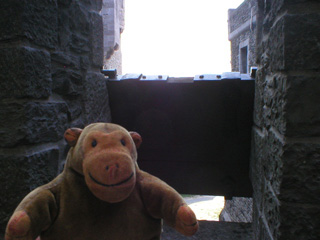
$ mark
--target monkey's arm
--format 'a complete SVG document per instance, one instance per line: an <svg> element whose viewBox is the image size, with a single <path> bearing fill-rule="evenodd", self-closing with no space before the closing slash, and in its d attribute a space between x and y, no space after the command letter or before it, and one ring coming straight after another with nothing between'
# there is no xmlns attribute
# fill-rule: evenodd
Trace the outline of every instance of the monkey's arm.
<svg viewBox="0 0 320 240"><path fill-rule="evenodd" d="M6 230L5 236L5 240L33 240L40 235L40 233L48 228L56 217L58 213L58 209L55 198L53 194L50 190L41 187L36 189L26 196L18 206L11 217L8 223Z"/></svg>
<svg viewBox="0 0 320 240"><path fill-rule="evenodd" d="M139 170L138 182L139 181L143 201L148 211L151 216L158 219L163 218L166 223L170 226L174 228L179 232L187 236L195 234L198 229L198 223L196 217L194 213L191 209L185 202L178 192L161 180L149 174Z"/></svg>

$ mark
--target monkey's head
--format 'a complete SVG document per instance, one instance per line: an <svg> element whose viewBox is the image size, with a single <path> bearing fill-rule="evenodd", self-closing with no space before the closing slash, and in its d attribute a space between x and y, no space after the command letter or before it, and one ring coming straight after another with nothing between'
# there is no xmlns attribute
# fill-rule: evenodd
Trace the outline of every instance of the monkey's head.
<svg viewBox="0 0 320 240"><path fill-rule="evenodd" d="M99 199L110 203L114 203L122 201L128 197L134 189L136 181L137 159L137 149L140 145L142 141L141 136L135 132L129 132L119 125L108 123L94 123L82 129L74 128L67 129L64 135L65 139L71 147L68 154L67 161L67 166L84 176L86 184L91 192Z"/></svg>

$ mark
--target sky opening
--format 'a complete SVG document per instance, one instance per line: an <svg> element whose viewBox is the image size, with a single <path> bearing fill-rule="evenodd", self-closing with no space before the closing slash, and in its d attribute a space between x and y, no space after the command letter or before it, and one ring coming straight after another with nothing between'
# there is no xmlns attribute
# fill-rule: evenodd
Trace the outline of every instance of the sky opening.
<svg viewBox="0 0 320 240"><path fill-rule="evenodd" d="M228 38L228 8L237 8L244 0L226 0L222 1L204 0L125 0L125 28L122 34L122 54L123 74L128 73L142 73L146 75L157 75L161 74L173 77L191 77L198 74L220 74L231 70L230 58L231 60L230 45Z"/></svg>

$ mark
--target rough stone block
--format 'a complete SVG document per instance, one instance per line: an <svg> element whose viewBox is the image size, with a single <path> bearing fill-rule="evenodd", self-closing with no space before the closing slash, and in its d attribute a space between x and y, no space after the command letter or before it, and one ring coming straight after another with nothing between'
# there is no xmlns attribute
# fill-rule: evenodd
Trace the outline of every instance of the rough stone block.
<svg viewBox="0 0 320 240"><path fill-rule="evenodd" d="M67 68L58 68L60 69L55 69L55 70L52 75L53 85L53 91L59 94L66 96L74 96L81 95L82 93L83 87L82 89L83 78L80 72L71 70Z"/></svg>
<svg viewBox="0 0 320 240"><path fill-rule="evenodd" d="M80 68L80 61L81 57L74 55L68 54L64 52L60 52L53 52L51 55L52 66L53 65L57 65L60 67L76 70L79 70ZM56 67L57 66L53 67L56 68Z"/></svg>
<svg viewBox="0 0 320 240"><path fill-rule="evenodd" d="M0 229L4 229L11 215L18 204L31 190L52 180L57 175L58 166L59 150L56 148L50 148L35 151L33 150L26 152L19 149L14 149L0 150L0 170L1 168L0 177L1 190L0 203Z"/></svg>
<svg viewBox="0 0 320 240"><path fill-rule="evenodd" d="M73 0L57 0L58 6L60 7L61 6L66 7L70 6L70 5Z"/></svg>
<svg viewBox="0 0 320 240"><path fill-rule="evenodd" d="M320 13L314 13L312 14L290 15L285 16L285 26L284 30L285 38L285 64L286 70L320 70L320 49L319 45L320 39L320 30L319 26L320 18Z"/></svg>
<svg viewBox="0 0 320 240"><path fill-rule="evenodd" d="M286 106L285 110L287 123L286 124L286 135L289 137L311 137L320 136L320 124L319 126L320 118L320 86L318 77L296 76L288 76L287 85L287 91L286 95L287 97Z"/></svg>
<svg viewBox="0 0 320 240"><path fill-rule="evenodd" d="M84 53L88 53L90 50L89 46L90 42L88 38L86 37L81 36L83 35L73 33L71 36L71 40L69 43L69 48L73 51L80 54Z"/></svg>
<svg viewBox="0 0 320 240"><path fill-rule="evenodd" d="M73 32L79 33L84 36L89 36L90 32L90 21L88 13L88 8L79 1L73 1L69 9L69 22L70 30Z"/></svg>
<svg viewBox="0 0 320 240"><path fill-rule="evenodd" d="M111 117L108 97L108 93L106 85L106 80L102 74L98 73L89 72L86 77L84 84L83 100L84 104L84 112L86 120L86 123L90 123L99 121L108 122L111 120Z"/></svg>
<svg viewBox="0 0 320 240"><path fill-rule="evenodd" d="M284 19L282 18L282 19L278 20L276 24L274 26L270 27L269 33L269 37L263 43L263 48L265 51L264 59L262 61L264 68L270 71L275 71L284 70L285 66L285 42L284 44L285 37L283 29L284 27Z"/></svg>
<svg viewBox="0 0 320 240"><path fill-rule="evenodd" d="M73 122L74 121L81 117L82 111L82 107L79 103L81 100L80 96L78 97L72 97L68 99L69 98L66 98L66 102L68 107L68 111L69 121ZM84 125L82 124L78 125L72 125L73 127L78 126L76 127L81 127Z"/></svg>
<svg viewBox="0 0 320 240"><path fill-rule="evenodd" d="M280 218L281 220L280 211L280 203L273 189L272 188L270 181L266 180L265 179L262 199L263 199L262 205L263 213L265 217L268 227L269 231L273 237L274 239L278 239L279 234Z"/></svg>
<svg viewBox="0 0 320 240"><path fill-rule="evenodd" d="M250 162L250 176L253 188L255 202L260 204L262 202L261 198L262 188L262 179L263 173L262 162L266 161L266 156L264 150L266 148L264 148L266 140L265 134L261 130L257 128L253 128L252 135L252 146L251 150L252 150Z"/></svg>
<svg viewBox="0 0 320 240"><path fill-rule="evenodd" d="M255 82L255 89L254 108L254 112L253 117L255 125L261 128L265 125L264 122L263 116L264 102L264 89L265 85L264 80L264 74L262 70L260 68L257 72L257 74Z"/></svg>
<svg viewBox="0 0 320 240"><path fill-rule="evenodd" d="M1 142L0 147L11 147L21 143L25 143L30 144L30 143L53 142L57 141L63 138L63 134L67 126L67 107L65 103L54 103L46 102L48 103L25 102L2 102L0 105L0 135L5 136Z"/></svg>
<svg viewBox="0 0 320 240"><path fill-rule="evenodd" d="M318 240L320 235L320 217L319 219L320 214L320 210L319 203L315 205L303 204L294 204L283 202L281 204L281 218L280 235L279 240L297 239L302 240L308 239L309 240Z"/></svg>
<svg viewBox="0 0 320 240"><path fill-rule="evenodd" d="M58 14L59 24L58 23L59 29L59 38L60 46L62 50L67 51L70 49L75 52L80 54L84 53L88 53L90 50L89 46L90 42L89 43L90 29L90 22L88 14L88 10L78 1L73 1L69 7L69 8L60 9Z"/></svg>
<svg viewBox="0 0 320 240"><path fill-rule="evenodd" d="M305 142L307 143L301 143L287 144L284 151L283 158L283 173L281 187L281 193L280 198L285 201L289 203L291 202L305 204L319 204L320 200L320 143L311 143Z"/></svg>
<svg viewBox="0 0 320 240"><path fill-rule="evenodd" d="M22 97L42 98L46 98L50 95L52 90L51 87L52 83L50 71L51 65L50 55L45 51L38 50L27 47L19 47L15 48L6 48L0 49L0 65L1 69L0 80L0 99L11 97L24 98Z"/></svg>
<svg viewBox="0 0 320 240"><path fill-rule="evenodd" d="M277 196L280 192L280 186L282 179L283 164L283 160L281 157L283 153L283 143L281 139L280 140L281 136L273 129L272 129L268 131L265 144L266 145L262 146L264 150L264 158L262 161L263 175L266 179L268 181L271 183L271 187Z"/></svg>
<svg viewBox="0 0 320 240"><path fill-rule="evenodd" d="M0 29L1 33L0 40L20 39L21 37L26 38L36 44L47 47L52 48L56 46L58 37L57 30L58 25L57 22L57 5L56 0L45 0L41 1L33 0L3 0L1 3L0 13L1 17L0 22Z"/></svg>
<svg viewBox="0 0 320 240"><path fill-rule="evenodd" d="M99 14L95 12L91 12L90 14L91 22L91 40L90 38L91 46L91 54L92 62L93 66L100 68L102 68L103 64L103 23L102 16Z"/></svg>
<svg viewBox="0 0 320 240"><path fill-rule="evenodd" d="M232 200L226 200L224 208L221 213L219 217L220 222L221 221L240 222L252 222L252 198L238 197L233 197ZM227 215L230 220L222 220L223 215Z"/></svg>
<svg viewBox="0 0 320 240"><path fill-rule="evenodd" d="M272 75L267 75L265 78L264 91L263 95L264 99L263 100L264 104L263 111L263 116L266 128L274 127L280 134L284 135L286 130L286 124L285 107L287 102L285 97L287 92L287 76L282 74L274 74Z"/></svg>
<svg viewBox="0 0 320 240"><path fill-rule="evenodd" d="M102 6L102 0L81 0L81 2L85 5L91 10L93 10L99 12L101 10Z"/></svg>

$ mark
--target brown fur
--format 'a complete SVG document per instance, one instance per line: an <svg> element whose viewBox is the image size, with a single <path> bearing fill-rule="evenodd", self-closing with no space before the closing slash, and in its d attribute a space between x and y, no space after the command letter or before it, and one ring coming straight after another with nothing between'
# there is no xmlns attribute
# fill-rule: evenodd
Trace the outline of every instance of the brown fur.
<svg viewBox="0 0 320 240"><path fill-rule="evenodd" d="M49 183L36 189L24 198L17 208L9 221L6 231L6 240L33 240L40 235L42 240L151 240L160 239L162 219L181 233L188 236L194 234L198 228L198 224L194 214L181 197L175 190L159 179L139 169L136 161L137 157L136 147L140 145L142 140L139 134L127 131L118 125L106 123L98 123L90 125L84 129L68 129L65 134L65 138L71 147L67 157L67 161L64 171L55 179Z"/></svg>

